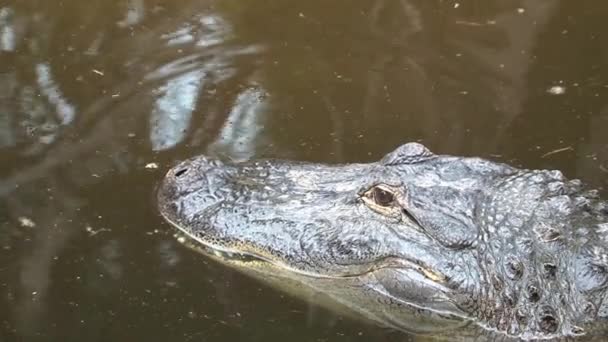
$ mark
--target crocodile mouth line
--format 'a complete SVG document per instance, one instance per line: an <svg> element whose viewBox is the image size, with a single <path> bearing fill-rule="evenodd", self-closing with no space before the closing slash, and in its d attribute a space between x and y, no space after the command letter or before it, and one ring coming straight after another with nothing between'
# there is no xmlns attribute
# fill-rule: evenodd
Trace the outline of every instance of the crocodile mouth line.
<svg viewBox="0 0 608 342"><path fill-rule="evenodd" d="M179 230L188 239L196 243L190 246L194 249L223 262L227 262L231 264L237 264L243 267L255 266L257 268L261 267L279 269L311 278L340 279L363 277L384 268L402 267L415 270L435 282L440 283L444 281L443 277L411 261L389 257L379 261L378 265L371 267L365 271L339 275L331 275L314 272L310 272L295 268L284 263L255 253L239 251L228 247L215 245L191 233L169 218L164 215L163 216L168 222Z"/></svg>
<svg viewBox="0 0 608 342"><path fill-rule="evenodd" d="M162 216L183 235L188 239L196 243L197 244L188 244L193 248L202 252L205 254L225 261L243 263L254 263L252 262L273 264L273 262L259 256L250 253L246 253L223 247L211 244L183 228L165 215Z"/></svg>
<svg viewBox="0 0 608 342"><path fill-rule="evenodd" d="M243 267L247 267L251 266L279 269L311 278L317 278L336 279L353 278L363 276L374 271L372 270L356 274L336 275L330 275L313 272L309 272L295 268L286 264L254 253L238 251L230 248L209 243L185 229L165 215L162 215L167 221L189 239L197 244L192 247L206 255L212 257L221 261L239 265Z"/></svg>

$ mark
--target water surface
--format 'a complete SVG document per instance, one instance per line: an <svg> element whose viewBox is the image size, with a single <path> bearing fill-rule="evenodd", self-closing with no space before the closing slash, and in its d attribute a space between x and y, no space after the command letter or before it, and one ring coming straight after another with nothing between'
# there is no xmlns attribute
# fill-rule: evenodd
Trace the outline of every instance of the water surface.
<svg viewBox="0 0 608 342"><path fill-rule="evenodd" d="M47 1L21 0L0 3L0 341L284 341L406 341L414 337L320 308L312 302L293 298L212 262L178 243L155 209L154 190L166 169L178 160L201 153L212 153L236 160L271 157L328 162L372 161L406 141L420 141L437 153L481 156L532 168L557 168L602 190L608 185L608 3L603 1L515 0L426 1L420 0L318 0L296 1L133 0Z"/></svg>

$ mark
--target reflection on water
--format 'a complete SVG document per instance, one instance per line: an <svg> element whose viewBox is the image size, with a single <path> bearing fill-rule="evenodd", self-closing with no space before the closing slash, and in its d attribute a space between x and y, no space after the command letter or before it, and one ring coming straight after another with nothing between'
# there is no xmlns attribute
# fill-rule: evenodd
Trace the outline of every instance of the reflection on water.
<svg viewBox="0 0 608 342"><path fill-rule="evenodd" d="M264 115L271 110L269 107L264 94L260 89L254 88L247 88L239 93L218 134L217 138L210 144L209 149L217 154L230 156L233 161L242 161L249 160L255 157L257 152L263 150L263 144L265 139L262 131L264 126Z"/></svg>
<svg viewBox="0 0 608 342"><path fill-rule="evenodd" d="M0 9L0 51L13 51L15 48L15 35L14 28L12 24L13 10L9 7L5 7Z"/></svg>
<svg viewBox="0 0 608 342"><path fill-rule="evenodd" d="M63 125L69 124L74 120L75 114L75 110L64 98L56 84L54 84L49 65L47 64L39 64L35 66L38 88L43 96L48 101L52 108L51 109L59 118L59 123Z"/></svg>
<svg viewBox="0 0 608 342"><path fill-rule="evenodd" d="M606 47L606 4L590 1L576 3L557 0L431 1L288 1L245 2L237 1L97 0L86 2L72 0L57 2L18 1L0 5L0 289L0 340L283 340L285 336L301 341L406 340L410 337L290 297L206 260L177 243L171 230L157 215L152 194L164 170L177 160L204 152L239 160L265 156L336 162L373 160L404 141L422 141L437 152L485 156L529 167L558 168L603 189L608 178Z"/></svg>
<svg viewBox="0 0 608 342"><path fill-rule="evenodd" d="M166 150L174 147L184 139L191 122L192 112L195 108L201 86L203 84L204 72L197 70L179 76L169 80L166 85L162 86L158 92L162 94L156 101L156 105L151 114L150 123L151 128L150 137L151 144L154 151Z"/></svg>

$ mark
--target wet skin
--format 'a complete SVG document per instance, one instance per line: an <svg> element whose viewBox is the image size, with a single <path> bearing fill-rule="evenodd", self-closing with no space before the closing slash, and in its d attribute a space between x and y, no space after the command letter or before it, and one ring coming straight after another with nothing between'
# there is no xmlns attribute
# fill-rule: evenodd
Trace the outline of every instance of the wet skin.
<svg viewBox="0 0 608 342"><path fill-rule="evenodd" d="M558 171L520 169L483 159L436 155L418 143L408 143L373 164L328 165L288 161L266 160L234 164L202 156L181 162L167 173L158 192L159 209L165 219L192 238L203 249L227 263L252 273L269 274L327 293L337 301L366 316L389 326L426 333L458 327L471 323L501 336L527 339L578 336L601 330L608 308L605 287L608 282L608 205L598 198L597 192L586 190L578 180L568 180Z"/></svg>

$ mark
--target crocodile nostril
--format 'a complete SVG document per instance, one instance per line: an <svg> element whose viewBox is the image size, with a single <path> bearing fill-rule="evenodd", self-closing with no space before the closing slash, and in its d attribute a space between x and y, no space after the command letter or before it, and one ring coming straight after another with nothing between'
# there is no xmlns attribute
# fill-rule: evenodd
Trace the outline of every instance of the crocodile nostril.
<svg viewBox="0 0 608 342"><path fill-rule="evenodd" d="M180 177L184 175L188 170L187 168L184 168L179 170L175 173L175 177Z"/></svg>

